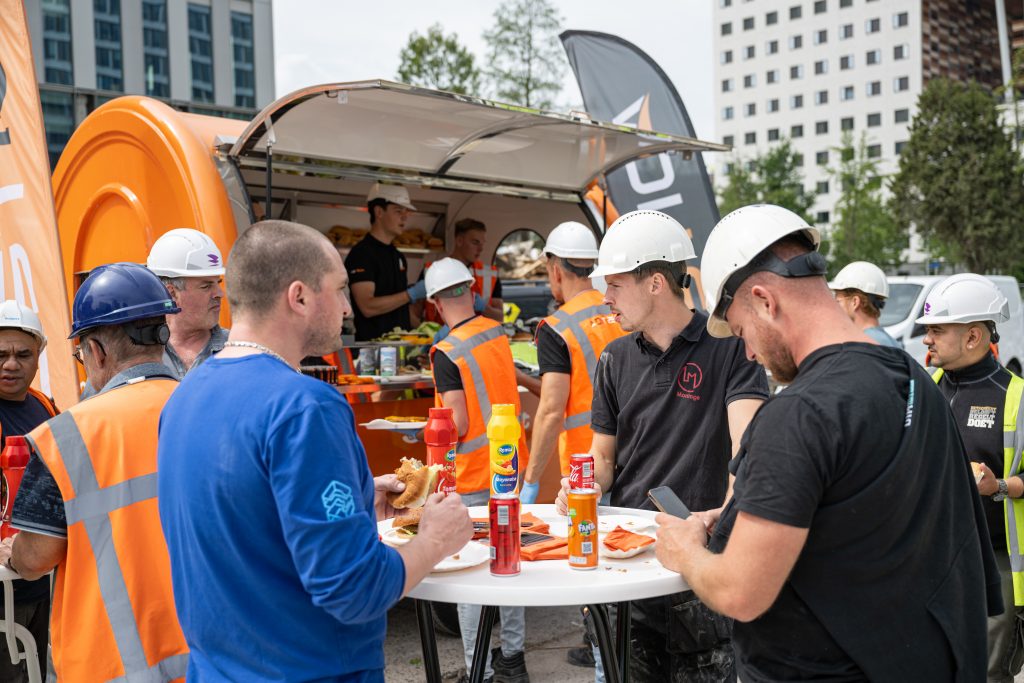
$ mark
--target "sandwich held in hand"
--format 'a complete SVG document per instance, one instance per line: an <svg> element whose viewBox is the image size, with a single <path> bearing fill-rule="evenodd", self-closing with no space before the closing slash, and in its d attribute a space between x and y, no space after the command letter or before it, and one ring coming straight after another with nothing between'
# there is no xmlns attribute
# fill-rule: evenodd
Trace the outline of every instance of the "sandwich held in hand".
<svg viewBox="0 0 1024 683"><path fill-rule="evenodd" d="M976 483L980 483L981 479L983 478L984 474L981 463L975 462L971 462L972 471L974 475Z"/></svg>
<svg viewBox="0 0 1024 683"><path fill-rule="evenodd" d="M426 466L419 460L415 458L402 458L400 466L394 471L399 481L405 484L405 488L402 492L395 494L388 494L389 502L395 509L418 508L423 506L430 494L436 493L441 465Z"/></svg>

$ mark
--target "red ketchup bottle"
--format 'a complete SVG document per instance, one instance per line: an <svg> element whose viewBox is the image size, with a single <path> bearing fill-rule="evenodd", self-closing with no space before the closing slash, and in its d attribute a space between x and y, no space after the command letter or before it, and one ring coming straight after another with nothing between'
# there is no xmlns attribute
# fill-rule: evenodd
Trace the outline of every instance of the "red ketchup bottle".
<svg viewBox="0 0 1024 683"><path fill-rule="evenodd" d="M456 492L456 451L458 435L451 408L430 408L428 418L423 437L426 445L428 465L440 465L442 469L438 481L438 491L447 495Z"/></svg>
<svg viewBox="0 0 1024 683"><path fill-rule="evenodd" d="M30 457L30 451L24 436L9 436L6 440L6 445L0 456L0 469L2 473L3 482L0 486L3 490L0 498L0 539L6 539L18 532L10 526L11 516L15 498Z"/></svg>

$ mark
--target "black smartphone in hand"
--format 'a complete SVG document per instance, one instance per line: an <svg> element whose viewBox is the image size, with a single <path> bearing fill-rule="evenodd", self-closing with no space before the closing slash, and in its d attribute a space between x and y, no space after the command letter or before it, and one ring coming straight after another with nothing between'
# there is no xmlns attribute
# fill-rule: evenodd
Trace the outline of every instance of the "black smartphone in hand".
<svg viewBox="0 0 1024 683"><path fill-rule="evenodd" d="M648 496L657 509L664 513L684 519L688 518L691 514L687 507L669 487L665 486L661 486L648 491Z"/></svg>

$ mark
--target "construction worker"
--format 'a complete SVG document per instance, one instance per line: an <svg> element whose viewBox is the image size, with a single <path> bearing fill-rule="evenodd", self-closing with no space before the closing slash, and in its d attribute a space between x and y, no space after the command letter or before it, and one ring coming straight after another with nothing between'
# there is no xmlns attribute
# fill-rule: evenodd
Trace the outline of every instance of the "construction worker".
<svg viewBox="0 0 1024 683"><path fill-rule="evenodd" d="M590 414L593 395L593 379L598 359L609 342L625 334L603 302L603 295L592 287L590 276L598 256L597 240L592 230L576 221L559 224L550 234L544 248L548 278L553 296L561 308L540 322L535 333L541 382L540 400L535 417L530 450L531 458L525 474L520 497L523 504L535 503L540 480L551 455L557 448L561 475L568 476L570 455L578 453L589 453L593 434L590 428Z"/></svg>
<svg viewBox="0 0 1024 683"><path fill-rule="evenodd" d="M834 301L825 281L826 261L818 251L819 233L793 212L770 204L743 207L722 218L708 238L701 262L708 310L707 329L714 337L741 337L748 358L755 358L789 387L766 403L751 422L731 469L735 473L734 496L723 510L696 513L686 519L659 513L657 555L663 566L679 573L703 602L734 621L733 642L741 681L786 680L979 681L985 673L985 614L1001 610L994 559L984 534L983 514L952 416L927 373L903 351L871 343Z"/></svg>
<svg viewBox="0 0 1024 683"><path fill-rule="evenodd" d="M431 265L425 273L426 292L451 332L431 349L436 405L452 409L459 436L456 454L456 486L466 506L487 506L490 494L491 471L486 427L494 404L512 404L517 416L521 411L510 344L501 324L474 311L472 286L473 276L464 264L454 258L444 258ZM493 683L528 683L529 677L525 665L525 609L520 607L501 607L501 645L490 653L486 667L485 681L493 675ZM481 609L479 605L458 604L458 610L467 670L471 670ZM518 452L520 472L526 466L529 458L524 436L520 436Z"/></svg>
<svg viewBox="0 0 1024 683"><path fill-rule="evenodd" d="M926 298L923 316L914 322L925 326L924 344L928 346L931 365L938 368L932 375L944 397L948 400L968 457L973 462L978 463L982 476L976 483L987 522L988 533L1002 580L1004 613L988 619L988 681L1011 681L1021 669L1021 621L1024 611L1024 561L1018 540L1024 538L1024 486L1021 456L1024 449L1024 380L1000 365L990 350L991 343L999 341L996 326L1009 320L1009 303L991 280L976 274L958 274L950 277L935 286Z"/></svg>
<svg viewBox="0 0 1024 683"><path fill-rule="evenodd" d="M486 239L486 227L484 223L472 218L466 218L454 223L454 246L450 256L467 266L474 278L473 285L474 311L502 323L504 318L501 283L497 276L497 269L491 264L484 264L480 259ZM433 322L443 322L435 307L429 301L424 303L423 319ZM420 276L422 280L426 271L433 263L427 262Z"/></svg>
<svg viewBox="0 0 1024 683"><path fill-rule="evenodd" d="M58 680L79 682L121 680L172 681L185 677L189 652L176 616L170 579L170 564L156 505L157 425L162 407L179 382L161 362L168 331L165 317L178 311L159 278L140 264L120 263L95 268L74 296L71 337L77 340L76 358L85 366L90 384L100 393L87 401L80 402L28 433L32 455L16 499L11 525L19 529L6 565L29 580L42 576L55 568L51 633L53 665Z"/></svg>
<svg viewBox="0 0 1024 683"><path fill-rule="evenodd" d="M398 327L407 330L411 328L410 305L425 299L423 281L408 285L408 269L405 257L392 242L403 233L410 213L416 210L403 186L374 183L367 196L367 204L370 220L370 231L349 253L344 262L348 274L351 279L350 287L353 299L356 341L372 340Z"/></svg>
<svg viewBox="0 0 1024 683"><path fill-rule="evenodd" d="M611 226L600 247L597 266L591 277L604 276L607 284L604 300L623 329L633 334L611 341L601 355L595 377L591 421L596 483L609 494L612 506L654 509L646 494L652 487L669 486L691 510L717 509L728 500L730 488L730 461L753 414L769 395L764 369L745 357L739 340L719 340L705 332L706 314L686 307L684 292L689 282L685 263L696 255L685 229L671 217L658 211L642 210L624 214ZM632 603L631 679L637 681L694 680L735 681L729 622L706 607L689 592ZM563 479L562 501L568 481ZM685 631L696 637L680 638Z"/></svg>
<svg viewBox="0 0 1024 683"><path fill-rule="evenodd" d="M209 236L195 229L179 228L164 233L154 244L147 258L147 267L161 279L181 312L168 319L169 339L165 347L164 362L179 379L223 348L229 332L218 324L223 294L221 283L225 270L220 251Z"/></svg>
<svg viewBox="0 0 1024 683"><path fill-rule="evenodd" d="M352 313L343 289L348 279L340 256L323 234L305 225L275 220L254 224L235 241L227 266L226 287L234 322L225 350L188 375L161 415L159 446L160 517L168 542L177 613L192 649L188 675L194 681L383 681L386 612L447 556L459 551L472 536L472 522L458 495L428 497L416 537L396 550L379 542L377 521L394 514L385 494L403 489L394 474L372 478L348 403L332 386L296 372L302 357L328 353L339 346L343 318Z"/></svg>
<svg viewBox="0 0 1024 683"><path fill-rule="evenodd" d="M7 437L24 435L58 413L54 400L30 386L37 375L40 355L47 341L38 316L33 310L13 300L8 300L0 304L0 451L5 447ZM13 618L15 622L27 628L35 640L39 670L45 673L50 603L50 587L48 577L33 581L17 580L13 582ZM28 680L27 663L12 664L6 638L0 638L0 680L11 683L22 683ZM0 597L0 605L5 611L8 607Z"/></svg>
<svg viewBox="0 0 1024 683"><path fill-rule="evenodd" d="M902 348L902 344L891 337L879 323L881 312L889 295L889 289L887 279L883 271L872 263L861 261L857 261L846 265L829 285L842 309L866 335L881 345Z"/></svg>

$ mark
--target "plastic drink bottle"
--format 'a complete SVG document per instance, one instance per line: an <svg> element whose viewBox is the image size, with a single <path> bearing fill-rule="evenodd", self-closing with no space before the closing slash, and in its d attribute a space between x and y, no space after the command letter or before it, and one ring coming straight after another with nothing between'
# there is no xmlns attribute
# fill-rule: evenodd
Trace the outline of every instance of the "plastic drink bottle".
<svg viewBox="0 0 1024 683"><path fill-rule="evenodd" d="M0 539L5 539L17 533L10 525L11 516L15 498L30 457L30 451L24 436L9 436L6 440L6 445L0 456L0 471L2 471L2 482L0 482L0 533Z"/></svg>
<svg viewBox="0 0 1024 683"><path fill-rule="evenodd" d="M488 423L486 432L489 440L489 452L491 479L491 497L517 493L518 488L518 445L521 434L521 427L515 413L515 406L511 404L494 404L492 408L492 415Z"/></svg>
<svg viewBox="0 0 1024 683"><path fill-rule="evenodd" d="M452 408L429 408L428 420L424 431L423 438L426 445L428 465L440 465L442 469L437 491L448 495L456 491L456 450L458 438L457 428L454 421Z"/></svg>

